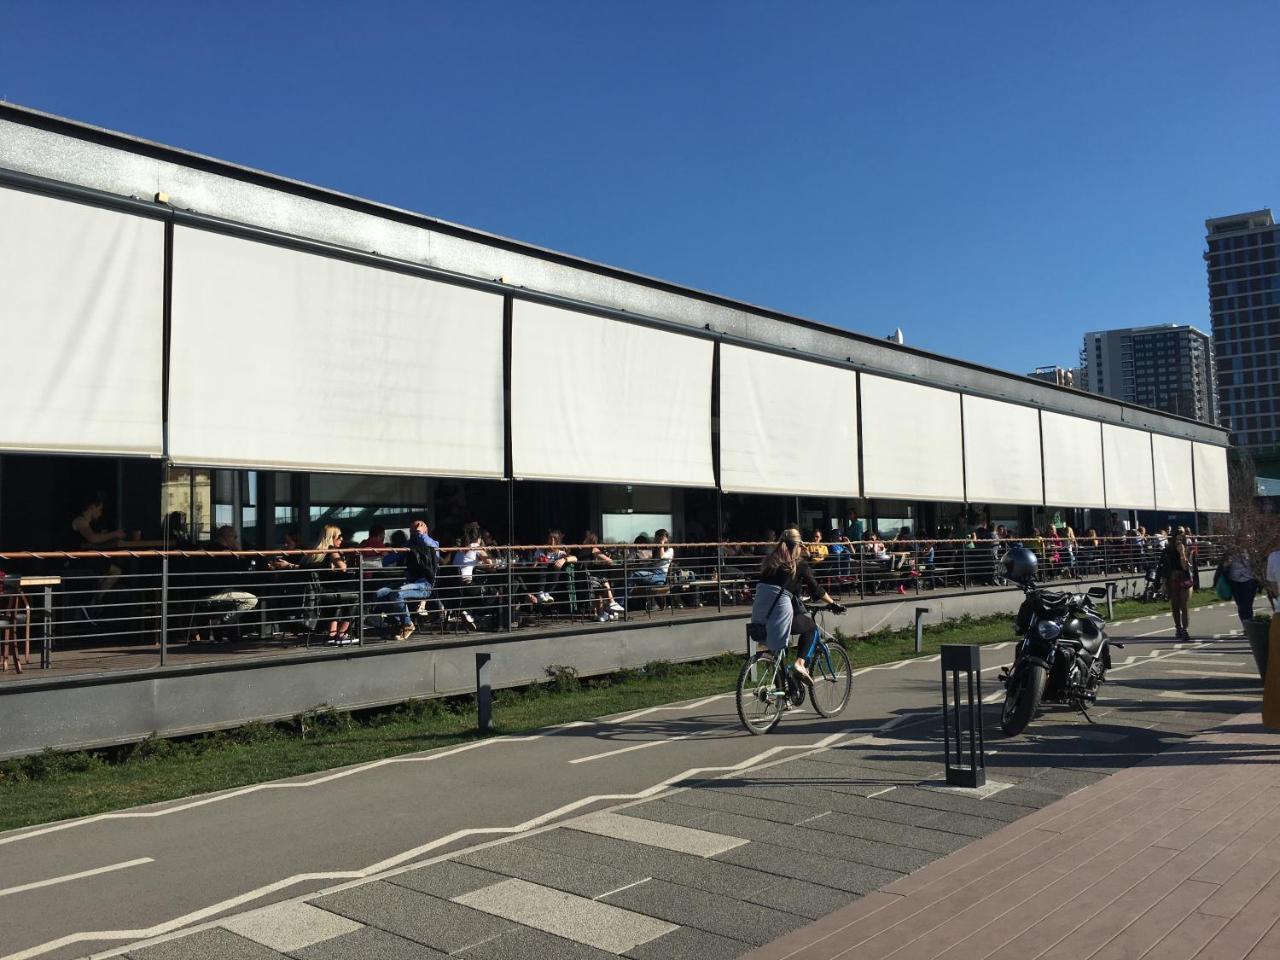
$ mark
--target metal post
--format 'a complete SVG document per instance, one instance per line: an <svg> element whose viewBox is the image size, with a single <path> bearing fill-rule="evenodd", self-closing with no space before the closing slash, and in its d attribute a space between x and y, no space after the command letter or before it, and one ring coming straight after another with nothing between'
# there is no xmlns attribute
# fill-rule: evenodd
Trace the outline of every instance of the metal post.
<svg viewBox="0 0 1280 960"><path fill-rule="evenodd" d="M628 572L628 554L624 548L623 555L623 585L624 601L623 622L629 621L630 599L630 588Z"/></svg>
<svg viewBox="0 0 1280 960"><path fill-rule="evenodd" d="M860 544L858 547L858 566L859 574L858 578L859 588L859 599L865 599L865 580L864 549Z"/></svg>
<svg viewBox="0 0 1280 960"><path fill-rule="evenodd" d="M53 594L52 585L46 584L43 591L42 641L41 646L41 659L40 663L41 669L51 669L52 632L53 614ZM162 597L162 615L164 605Z"/></svg>
<svg viewBox="0 0 1280 960"><path fill-rule="evenodd" d="M985 785L985 740L982 729L980 667L980 647L973 645L948 645L941 646L941 679L946 781L948 785L975 788ZM968 764L965 764L965 744L963 740L960 675L963 671L966 675L968 730ZM952 688L949 703L948 696L948 679Z"/></svg>
<svg viewBox="0 0 1280 960"><path fill-rule="evenodd" d="M931 612L931 608L927 606L919 606L915 608L915 652L918 654L922 652L922 638L923 626L922 622L923 616Z"/></svg>
<svg viewBox="0 0 1280 960"><path fill-rule="evenodd" d="M486 653L475 654L478 721L479 732L486 733L490 730L492 715L492 696L490 663L492 654Z"/></svg>
<svg viewBox="0 0 1280 960"><path fill-rule="evenodd" d="M960 553L962 564L962 590L968 591L969 585L967 567L967 556L969 552L968 545L968 541L961 544Z"/></svg>
<svg viewBox="0 0 1280 960"><path fill-rule="evenodd" d="M160 665L165 666L167 662L167 644L169 609L168 601L169 589L169 557L167 553L161 557L161 593L160 616Z"/></svg>
<svg viewBox="0 0 1280 960"><path fill-rule="evenodd" d="M1114 621L1114 604L1116 581L1107 580L1105 584L1107 595L1106 599L1108 611L1108 616L1107 618L1109 622Z"/></svg>
<svg viewBox="0 0 1280 960"><path fill-rule="evenodd" d="M357 644L363 647L365 626L365 588L364 559L363 554L357 554L358 577Z"/></svg>
<svg viewBox="0 0 1280 960"><path fill-rule="evenodd" d="M717 599L717 611L722 613L723 609L724 588L723 583L723 549L725 538L725 532L723 528L723 492L717 488L716 495L717 515L716 528L717 532L716 537L717 546L716 553L716 571L715 584Z"/></svg>

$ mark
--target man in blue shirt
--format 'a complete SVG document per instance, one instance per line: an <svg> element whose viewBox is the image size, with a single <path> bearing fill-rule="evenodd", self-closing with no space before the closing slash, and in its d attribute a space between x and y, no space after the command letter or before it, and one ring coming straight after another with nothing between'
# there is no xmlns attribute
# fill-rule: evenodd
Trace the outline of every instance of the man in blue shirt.
<svg viewBox="0 0 1280 960"><path fill-rule="evenodd" d="M406 640L414 633L415 629L408 611L407 602L426 600L431 597L438 571L439 557L439 543L429 536L428 524L425 516L416 516L411 521L411 530L407 546L404 581L399 587L384 587L379 589L375 596L373 608L375 612L385 612L395 627L397 639Z"/></svg>

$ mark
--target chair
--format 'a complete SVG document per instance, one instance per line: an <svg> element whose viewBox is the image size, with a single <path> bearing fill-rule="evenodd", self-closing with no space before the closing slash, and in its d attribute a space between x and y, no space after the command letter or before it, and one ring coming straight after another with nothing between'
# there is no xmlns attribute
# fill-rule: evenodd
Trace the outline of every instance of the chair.
<svg viewBox="0 0 1280 960"><path fill-rule="evenodd" d="M12 655L15 673L23 673L22 662L30 663L31 610L29 600L21 593L7 593L0 596L0 672L8 671L8 655ZM19 659L18 648L19 643L24 644L23 659ZM22 630L22 639L17 635Z"/></svg>

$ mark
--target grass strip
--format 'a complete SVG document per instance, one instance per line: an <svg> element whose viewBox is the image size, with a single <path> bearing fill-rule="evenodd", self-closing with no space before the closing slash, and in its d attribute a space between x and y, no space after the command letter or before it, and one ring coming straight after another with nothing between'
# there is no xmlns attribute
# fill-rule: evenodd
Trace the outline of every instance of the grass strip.
<svg viewBox="0 0 1280 960"><path fill-rule="evenodd" d="M0 831L275 780L477 740L474 696L412 701L394 707L353 713L319 707L281 723L253 723L228 731L175 739L151 738L131 746L93 751L51 752L0 763ZM557 724L589 719L732 690L742 661L741 654L727 654L688 665L659 662L601 677L579 678L571 667L549 666L547 683L494 692L495 735L519 735ZM964 618L925 626L922 655L935 654L941 644L986 644L1013 640L1010 615ZM877 632L863 637L843 637L855 668L915 657L914 632L910 628ZM1160 611L1164 608L1126 600L1116 604L1117 620ZM1195 594L1194 607L1218 601L1211 592Z"/></svg>

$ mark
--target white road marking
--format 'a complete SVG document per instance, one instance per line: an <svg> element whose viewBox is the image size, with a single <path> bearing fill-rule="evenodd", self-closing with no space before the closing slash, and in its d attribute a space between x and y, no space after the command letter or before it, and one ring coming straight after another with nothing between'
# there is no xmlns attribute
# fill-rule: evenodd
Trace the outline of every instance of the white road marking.
<svg viewBox="0 0 1280 960"><path fill-rule="evenodd" d="M896 789L896 786L893 786L886 788L867 795L867 799L877 797L892 791L892 790Z"/></svg>
<svg viewBox="0 0 1280 960"><path fill-rule="evenodd" d="M0 897L52 886L63 883L116 871L154 862L152 858L144 857L75 873L28 883L8 888L0 889Z"/></svg>
<svg viewBox="0 0 1280 960"><path fill-rule="evenodd" d="M660 711L687 710L694 709L725 698L734 696L733 693L714 695L688 703L673 705L663 705L643 709L604 721L610 724L624 723Z"/></svg>
<svg viewBox="0 0 1280 960"><path fill-rule="evenodd" d="M646 741L625 747L583 757L572 759L567 762L574 765L616 756L644 749L695 738L706 736L713 733L739 728L739 723L733 723L696 731L685 734Z"/></svg>
<svg viewBox="0 0 1280 960"><path fill-rule="evenodd" d="M1194 693L1179 691L1161 691L1158 695L1163 698L1190 700L1208 700L1217 701L1242 697L1253 699L1261 696L1261 691L1233 691L1223 694L1212 694Z"/></svg>
<svg viewBox="0 0 1280 960"><path fill-rule="evenodd" d="M1191 657L1187 657L1180 661L1182 664L1193 664L1209 666L1244 666L1247 662L1243 660L1227 659L1195 659Z"/></svg>
<svg viewBox="0 0 1280 960"><path fill-rule="evenodd" d="M453 902L598 949L618 955L678 929L676 925L642 914L519 879L510 879L453 898Z"/></svg>
<svg viewBox="0 0 1280 960"><path fill-rule="evenodd" d="M137 947L136 941L148 940L186 928L237 907L301 883L326 880L345 881L363 880L413 861L431 851L473 836L496 835L507 837L525 833L553 822L576 810L604 801L636 801L650 798L674 784L702 774L714 773L731 774L753 767L778 754L797 751L818 752L850 736L847 730L825 736L812 744L784 744L768 748L734 765L690 768L634 793L593 795L584 797L512 826L462 829L405 851L358 870L299 873L149 927L75 932L0 958L4 960L29 960L54 950L95 941L135 941L126 946L108 952L111 956ZM336 890L330 888L305 894L310 899ZM869 742L875 738L867 736L853 739L850 743Z"/></svg>
<svg viewBox="0 0 1280 960"><path fill-rule="evenodd" d="M1222 678L1252 680L1261 683L1261 679L1257 673L1230 672L1210 670L1206 671L1180 670L1175 669L1168 672L1175 674L1198 677L1206 679L1211 678Z"/></svg>

